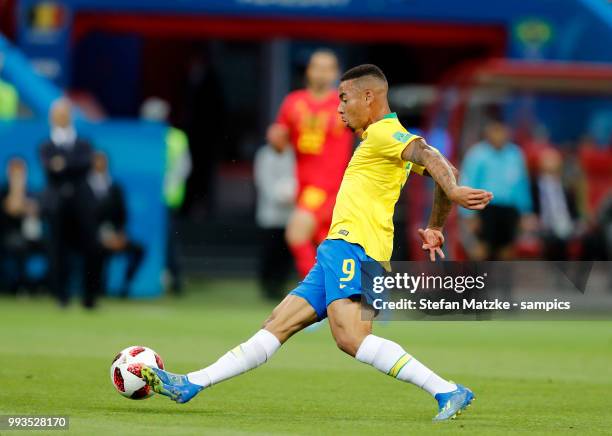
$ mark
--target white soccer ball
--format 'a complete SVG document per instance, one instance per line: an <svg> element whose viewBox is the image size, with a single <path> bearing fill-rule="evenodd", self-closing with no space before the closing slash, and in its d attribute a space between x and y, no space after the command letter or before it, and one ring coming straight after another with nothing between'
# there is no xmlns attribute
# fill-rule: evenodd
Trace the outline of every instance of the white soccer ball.
<svg viewBox="0 0 612 436"><path fill-rule="evenodd" d="M111 381L116 390L123 396L130 399L145 399L151 397L154 393L152 389L147 385L141 377L141 370L143 365L156 368L164 369L164 364L160 356L153 350L147 347L139 346L130 346L116 355L110 368L110 373Z"/></svg>

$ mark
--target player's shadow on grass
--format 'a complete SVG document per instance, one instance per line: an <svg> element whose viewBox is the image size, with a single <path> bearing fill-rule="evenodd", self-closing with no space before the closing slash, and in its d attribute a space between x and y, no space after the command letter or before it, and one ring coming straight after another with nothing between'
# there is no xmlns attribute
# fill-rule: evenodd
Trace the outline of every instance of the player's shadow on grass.
<svg viewBox="0 0 612 436"><path fill-rule="evenodd" d="M181 405L174 405L178 407L163 408L157 407L149 407L142 405L144 406L128 407L129 408L118 406L96 407L97 411L107 412L112 414L119 413L153 415L159 416L164 415L175 417L178 409L181 414L206 416L229 417L260 417L261 413L254 412L250 414L243 411L239 412L235 411L227 411L216 409L210 409L206 408L198 409L194 409L193 406L188 408Z"/></svg>
<svg viewBox="0 0 612 436"><path fill-rule="evenodd" d="M144 406L137 406L123 407L119 406L105 407L98 407L97 410L113 413L129 413L131 414L136 413L140 414L176 416L176 412L178 408L156 407L149 407L142 405ZM180 407L180 412L186 414L213 415L212 411L204 409L197 409Z"/></svg>

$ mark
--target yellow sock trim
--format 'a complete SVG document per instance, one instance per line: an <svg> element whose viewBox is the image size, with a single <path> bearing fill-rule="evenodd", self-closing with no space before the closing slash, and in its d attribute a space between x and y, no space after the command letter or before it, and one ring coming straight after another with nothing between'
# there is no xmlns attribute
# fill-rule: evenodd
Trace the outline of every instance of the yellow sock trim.
<svg viewBox="0 0 612 436"><path fill-rule="evenodd" d="M412 356L407 353L406 353L398 360L390 370L387 374L395 378L397 377L401 370L408 362L412 357Z"/></svg>

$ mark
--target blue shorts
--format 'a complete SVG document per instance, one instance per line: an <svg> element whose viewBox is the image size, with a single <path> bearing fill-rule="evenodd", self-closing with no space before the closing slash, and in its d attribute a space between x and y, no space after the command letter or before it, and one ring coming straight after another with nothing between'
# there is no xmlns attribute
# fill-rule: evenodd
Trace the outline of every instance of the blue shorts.
<svg viewBox="0 0 612 436"><path fill-rule="evenodd" d="M359 245L350 243L341 239L326 239L318 246L316 263L304 279L290 294L304 298L315 310L319 319L327 318L327 306L336 300L361 295L361 263L366 261L375 262L372 258L366 255L364 249Z"/></svg>

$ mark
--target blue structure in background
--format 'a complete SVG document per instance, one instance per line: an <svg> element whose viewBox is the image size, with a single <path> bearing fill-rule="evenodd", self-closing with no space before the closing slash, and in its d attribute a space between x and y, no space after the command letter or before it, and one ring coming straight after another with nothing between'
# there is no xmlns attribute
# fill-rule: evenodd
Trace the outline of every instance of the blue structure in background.
<svg viewBox="0 0 612 436"><path fill-rule="evenodd" d="M20 0L18 11L18 45L32 60L36 58L58 84L66 84L70 74L69 50L71 29L75 14L79 12L153 14L172 14L189 16L266 18L278 20L289 19L326 19L348 21L451 23L483 25L497 25L505 27L509 36L508 55L512 58L612 62L612 9L601 0L538 0L530 1L500 0L493 2L486 0L465 0L460 3L450 0L305 0L292 2L284 0L183 0L179 1L157 0L56 0L50 3L60 7L62 19L54 29L37 30L31 23L32 12L42 0Z"/></svg>
<svg viewBox="0 0 612 436"><path fill-rule="evenodd" d="M133 297L152 297L162 294L161 275L165 261L166 225L166 211L162 196L162 189L165 160L165 139L167 125L126 120L103 121L98 123L85 121L82 116L76 116L76 127L80 135L91 141L95 148L108 153L112 177L124 188L129 218L128 229L129 237L144 245L146 256L130 290ZM32 71L28 61L0 35L0 52L4 57L4 68L3 75L15 85L23 102L34 112L36 118L30 119L0 122L0 184L5 183L5 164L10 157L21 156L27 161L29 168L29 189L33 192L39 192L45 187L45 179L38 155L38 147L48 136L47 112L52 101L61 95L59 89ZM109 282L111 292L118 286L122 267L119 255L111 264Z"/></svg>

